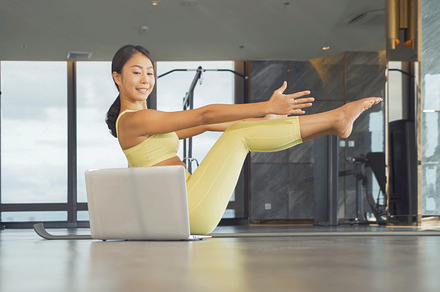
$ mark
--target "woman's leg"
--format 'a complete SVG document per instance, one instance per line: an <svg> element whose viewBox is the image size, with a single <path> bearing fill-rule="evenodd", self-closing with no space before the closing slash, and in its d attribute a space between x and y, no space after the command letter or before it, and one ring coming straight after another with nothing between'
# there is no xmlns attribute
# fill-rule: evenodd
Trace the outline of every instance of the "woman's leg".
<svg viewBox="0 0 440 292"><path fill-rule="evenodd" d="M249 151L264 152L271 152L283 150L310 139L325 135L334 134L342 137L350 135L354 120L364 111L381 100L369 98L347 104L335 110L310 116L293 117L259 122L243 122L235 124L228 128L215 144L192 176L187 179L188 199L191 232L195 234L206 234L212 232L220 220L226 208L239 176L244 161Z"/></svg>
<svg viewBox="0 0 440 292"><path fill-rule="evenodd" d="M237 123L228 128L211 149L194 173L187 181L189 215L192 234L208 234L216 227L224 212L235 187L245 159L249 151L270 152L286 149L302 142L300 133L298 117L292 117L275 120Z"/></svg>

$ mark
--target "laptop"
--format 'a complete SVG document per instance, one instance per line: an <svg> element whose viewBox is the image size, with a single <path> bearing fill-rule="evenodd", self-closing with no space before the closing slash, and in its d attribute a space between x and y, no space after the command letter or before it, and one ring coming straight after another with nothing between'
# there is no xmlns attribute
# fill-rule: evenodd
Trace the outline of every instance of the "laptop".
<svg viewBox="0 0 440 292"><path fill-rule="evenodd" d="M160 166L156 167L149 167L86 170L85 175L90 221L91 237L95 239L108 240L198 240L212 237L190 235L190 230L186 186L185 170L183 166Z"/></svg>

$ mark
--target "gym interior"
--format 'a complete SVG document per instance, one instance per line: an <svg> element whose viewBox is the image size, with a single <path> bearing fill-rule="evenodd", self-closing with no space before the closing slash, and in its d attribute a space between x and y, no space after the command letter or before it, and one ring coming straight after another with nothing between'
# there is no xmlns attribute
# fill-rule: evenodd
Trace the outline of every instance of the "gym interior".
<svg viewBox="0 0 440 292"><path fill-rule="evenodd" d="M436 0L309 0L255 0L103 1L32 1L0 0L0 291L415 291L438 291L440 260L440 78L439 24L440 2ZM155 59L156 86L148 100L149 108L167 111L186 110L213 103L233 104L266 101L285 80L288 84L287 92L310 90L317 101L305 114L321 113L366 96L383 97L383 103L366 111L355 123L350 137L325 136L282 151L271 153L249 153L236 188L220 223L207 239L193 241L159 240L100 240L91 238L89 209L84 172L90 169L127 168L127 162L116 140L109 133L104 121L106 111L118 93L111 78L111 59L116 50L126 44L138 44L150 49ZM206 133L181 142L180 155L190 172L194 171L220 134Z"/></svg>

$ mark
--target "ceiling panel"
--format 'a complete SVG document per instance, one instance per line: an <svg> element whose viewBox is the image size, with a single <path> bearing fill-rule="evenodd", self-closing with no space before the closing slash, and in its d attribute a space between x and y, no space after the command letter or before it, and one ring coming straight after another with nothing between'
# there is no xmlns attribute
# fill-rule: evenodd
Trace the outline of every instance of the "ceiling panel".
<svg viewBox="0 0 440 292"><path fill-rule="evenodd" d="M117 49L127 43L144 45L150 50L158 61L227 60L304 60L345 51L375 51L385 49L384 23L380 21L380 12L374 24L348 24L347 20L369 11L384 11L384 0L282 0L199 0L195 1L163 0L156 6L152 6L152 1L140 0L77 0L73 1L51 0L0 0L0 60L67 60L68 51L93 52L91 60L110 60ZM321 51L322 46L331 46L330 51ZM142 25L149 28L145 31L141 30Z"/></svg>

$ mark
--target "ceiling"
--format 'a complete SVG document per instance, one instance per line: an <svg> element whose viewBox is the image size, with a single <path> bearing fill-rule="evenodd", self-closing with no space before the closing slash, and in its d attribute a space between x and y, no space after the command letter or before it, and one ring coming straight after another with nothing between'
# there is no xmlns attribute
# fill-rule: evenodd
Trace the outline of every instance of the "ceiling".
<svg viewBox="0 0 440 292"><path fill-rule="evenodd" d="M30 60L65 61L69 51L93 53L90 60L95 61L110 60L117 49L126 44L139 44L148 48L158 61L252 60L304 60L347 51L376 51L385 49L384 0L185 0L161 0L155 7L150 0L77 0L73 1L53 0L0 0L0 60ZM322 46L330 46L329 51L323 51Z"/></svg>

